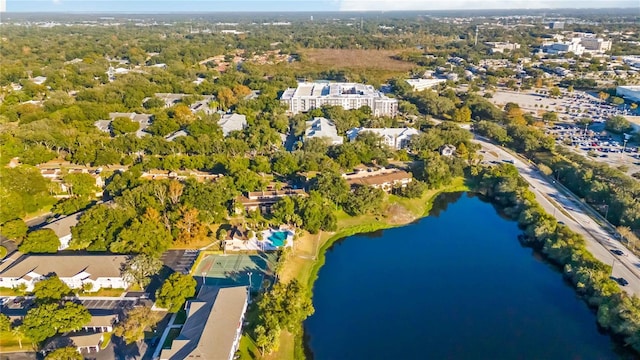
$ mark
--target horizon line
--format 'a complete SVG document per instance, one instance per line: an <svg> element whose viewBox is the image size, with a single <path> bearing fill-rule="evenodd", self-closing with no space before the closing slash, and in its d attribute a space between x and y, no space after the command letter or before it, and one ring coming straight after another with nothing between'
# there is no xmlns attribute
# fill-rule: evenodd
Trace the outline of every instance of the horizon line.
<svg viewBox="0 0 640 360"><path fill-rule="evenodd" d="M160 15L175 14L218 14L249 13L346 13L389 13L419 11L442 12L460 12L479 11L483 12L490 11L545 11L550 10L554 11L563 10L595 10L636 9L640 8L640 6L618 6L616 7L583 7L535 8L489 8L453 9L415 9L393 10L315 10L293 11L269 10L252 11L250 10L235 10L203 11L192 10L184 11L170 11L142 12L136 11L132 12L126 11L67 11L43 11L39 12L33 11L3 11L2 14L99 14L156 14Z"/></svg>

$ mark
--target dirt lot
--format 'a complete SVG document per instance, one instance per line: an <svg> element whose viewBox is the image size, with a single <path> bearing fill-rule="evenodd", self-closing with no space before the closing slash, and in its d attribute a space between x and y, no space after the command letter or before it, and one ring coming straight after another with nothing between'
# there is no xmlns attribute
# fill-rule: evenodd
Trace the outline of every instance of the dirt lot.
<svg viewBox="0 0 640 360"><path fill-rule="evenodd" d="M306 49L301 52L310 63L338 68L367 69L373 69L391 71L407 71L413 68L414 64L407 62L393 59L392 56L397 54L397 51L381 50L333 49Z"/></svg>

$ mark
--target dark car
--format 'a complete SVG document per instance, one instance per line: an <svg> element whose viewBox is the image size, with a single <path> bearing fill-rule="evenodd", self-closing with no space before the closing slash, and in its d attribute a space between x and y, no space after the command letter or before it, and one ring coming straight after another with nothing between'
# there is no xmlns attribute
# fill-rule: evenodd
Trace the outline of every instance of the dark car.
<svg viewBox="0 0 640 360"><path fill-rule="evenodd" d="M624 255L624 252L622 250L616 249L612 249L611 252L615 254L620 256Z"/></svg>
<svg viewBox="0 0 640 360"><path fill-rule="evenodd" d="M626 279L622 278L617 278L616 281L619 285L624 286L628 285L628 281Z"/></svg>

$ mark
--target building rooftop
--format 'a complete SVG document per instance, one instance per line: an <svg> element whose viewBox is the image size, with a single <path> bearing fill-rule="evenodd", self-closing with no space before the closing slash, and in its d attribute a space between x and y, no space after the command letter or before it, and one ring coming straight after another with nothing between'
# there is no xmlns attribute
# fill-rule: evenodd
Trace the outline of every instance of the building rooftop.
<svg viewBox="0 0 640 360"><path fill-rule="evenodd" d="M332 121L328 119L321 117L318 117L306 122L305 138L328 138L332 143L336 144L340 144L343 142L343 138L338 135L336 127Z"/></svg>
<svg viewBox="0 0 640 360"><path fill-rule="evenodd" d="M246 127L247 123L245 115L235 114L224 114L218 122L218 123L222 129L224 137L226 137L233 131L238 131L242 130Z"/></svg>
<svg viewBox="0 0 640 360"><path fill-rule="evenodd" d="M342 176L346 178L349 185L366 185L368 186L379 185L412 178L411 174L405 171L396 169L384 169L372 172L365 172L365 171L354 174L348 174Z"/></svg>
<svg viewBox="0 0 640 360"><path fill-rule="evenodd" d="M83 212L79 212L65 217L50 223L43 227L43 229L49 229L53 230L58 238L63 238L63 237L71 235L71 227L76 226Z"/></svg>
<svg viewBox="0 0 640 360"><path fill-rule="evenodd" d="M246 286L224 288L208 287L202 287L197 299L189 302L186 321L179 335L173 342L171 348L162 350L160 358L171 360L193 359L212 360L227 360L233 348L235 338L243 316L248 298Z"/></svg>
<svg viewBox="0 0 640 360"><path fill-rule="evenodd" d="M121 270L128 257L127 255L96 255L85 254L81 255L24 255L12 262L5 262L0 265L0 277L21 278L26 276L33 277L37 274L43 276L54 273L61 277L69 278L83 273L94 280L100 277L121 277Z"/></svg>
<svg viewBox="0 0 640 360"><path fill-rule="evenodd" d="M354 128L346 132L349 139L351 141L355 140L360 133L365 132L371 132L383 137L393 139L401 137L410 137L419 134L418 130L413 128L409 128L405 127L406 128Z"/></svg>

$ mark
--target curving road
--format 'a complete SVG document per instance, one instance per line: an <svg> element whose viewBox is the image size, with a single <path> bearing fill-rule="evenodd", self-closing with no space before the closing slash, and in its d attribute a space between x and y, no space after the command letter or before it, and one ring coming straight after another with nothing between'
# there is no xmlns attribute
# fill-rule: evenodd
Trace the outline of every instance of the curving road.
<svg viewBox="0 0 640 360"><path fill-rule="evenodd" d="M613 266L612 276L616 278L625 278L629 284L620 287L630 295L634 294L640 296L640 259L630 252L604 228L590 216L591 210L572 194L562 189L560 185L539 172L536 167L508 152L504 149L491 143L485 139L476 135L473 141L481 145L484 161L495 162L513 161L520 174L529 184L539 204L544 208L547 213L551 214L559 221L563 222L572 230L584 236L587 248L598 260ZM624 255L619 256L612 253L611 249L619 249L624 251Z"/></svg>

